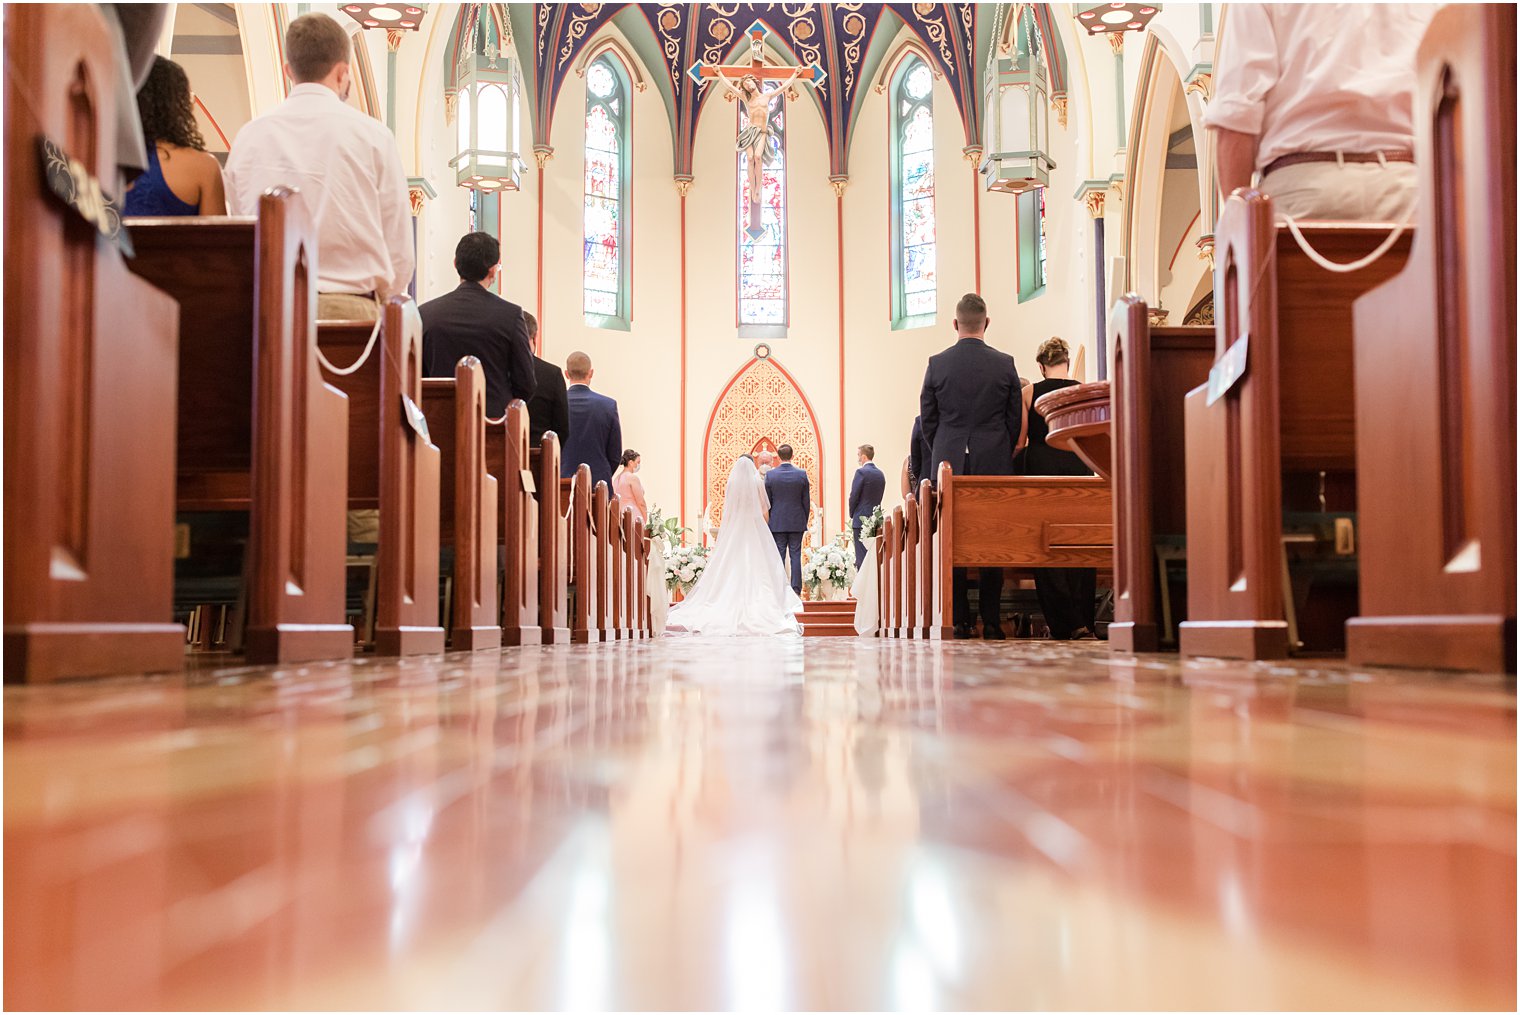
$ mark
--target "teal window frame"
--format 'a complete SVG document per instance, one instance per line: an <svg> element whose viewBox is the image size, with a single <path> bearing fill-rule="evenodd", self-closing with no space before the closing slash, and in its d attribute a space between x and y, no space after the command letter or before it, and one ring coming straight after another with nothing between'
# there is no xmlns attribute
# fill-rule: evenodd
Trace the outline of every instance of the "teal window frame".
<svg viewBox="0 0 1520 1015"><path fill-rule="evenodd" d="M591 66L603 65L610 71L616 83L616 88L610 96L598 98L587 85L585 115L588 120L594 108L602 106L614 123L618 140L618 186L616 199L618 203L618 278L616 298L617 313L609 315L590 312L585 309L585 225L583 220L582 274L583 292L583 319L588 326L601 329L631 331L631 174L630 131L632 84L627 70L620 61L605 53L592 62ZM586 165L587 147L583 143L583 201L590 193L587 186ZM614 100L620 100L618 109L614 110L611 105Z"/></svg>
<svg viewBox="0 0 1520 1015"><path fill-rule="evenodd" d="M889 180L891 241L889 245L891 288L890 320L892 330L907 330L934 326L937 322L938 294L936 287L934 312L909 315L907 311L903 201L904 132L911 116L920 108L925 109L933 120L933 89L922 99L914 99L906 94L907 77L919 67L932 68L915 53L906 58L894 73L888 92L890 99L889 103L891 155ZM937 180L936 190L929 200L935 215L936 238L933 244L937 258ZM935 154L931 145L930 156L932 166ZM904 101L910 105L907 111L902 110Z"/></svg>
<svg viewBox="0 0 1520 1015"><path fill-rule="evenodd" d="M1018 302L1022 303L1037 298L1045 292L1048 282L1048 248L1045 232L1044 188L1035 188L1016 195L1016 224L1018 279Z"/></svg>

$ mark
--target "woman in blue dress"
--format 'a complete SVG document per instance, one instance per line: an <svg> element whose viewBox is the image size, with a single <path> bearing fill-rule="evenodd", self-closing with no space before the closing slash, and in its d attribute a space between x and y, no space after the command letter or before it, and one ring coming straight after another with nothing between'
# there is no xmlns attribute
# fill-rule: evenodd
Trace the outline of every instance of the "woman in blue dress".
<svg viewBox="0 0 1520 1015"><path fill-rule="evenodd" d="M157 56L148 78L136 98L147 147L148 165L124 196L125 216L186 216L227 214L220 163L207 150L195 120L192 95L186 73L177 63Z"/></svg>

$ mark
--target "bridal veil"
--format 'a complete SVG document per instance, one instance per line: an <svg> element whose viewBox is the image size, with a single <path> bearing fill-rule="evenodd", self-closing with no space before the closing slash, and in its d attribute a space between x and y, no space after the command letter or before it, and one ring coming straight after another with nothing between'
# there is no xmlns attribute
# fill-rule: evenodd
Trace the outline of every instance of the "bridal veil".
<svg viewBox="0 0 1520 1015"><path fill-rule="evenodd" d="M685 600L669 609L667 631L711 635L766 635L801 632L796 616L803 604L790 587L787 576L764 516L768 503L762 479L751 458L739 457L728 477L720 529L715 547L700 579Z"/></svg>

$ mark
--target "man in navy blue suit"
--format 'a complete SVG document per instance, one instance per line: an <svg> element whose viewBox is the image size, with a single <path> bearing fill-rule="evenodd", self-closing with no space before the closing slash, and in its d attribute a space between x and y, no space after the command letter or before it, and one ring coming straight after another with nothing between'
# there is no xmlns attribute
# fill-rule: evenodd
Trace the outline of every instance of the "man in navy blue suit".
<svg viewBox="0 0 1520 1015"><path fill-rule="evenodd" d="M854 534L855 562L857 569L861 566L867 550L861 540L861 531L864 522L883 501L886 483L885 476L874 463L874 448L867 444L858 447L858 459L859 467L853 478L849 502L852 529Z"/></svg>
<svg viewBox="0 0 1520 1015"><path fill-rule="evenodd" d="M562 477L573 477L580 464L589 465L593 487L599 482L607 483L610 488L614 472L621 462L622 440L619 412L615 400L592 391L589 386L594 372L588 355L577 350L567 358L565 374L569 384L567 391L570 434L562 453Z"/></svg>
<svg viewBox="0 0 1520 1015"><path fill-rule="evenodd" d="M785 566L790 554L791 586L800 595L802 585L801 570L801 549L803 536L808 526L811 504L809 479L806 472L792 465L793 450L790 445L783 444L776 450L780 463L765 475L764 484L770 503L769 525Z"/></svg>
<svg viewBox="0 0 1520 1015"><path fill-rule="evenodd" d="M948 462L956 475L1011 476L1014 450L1024 442L1027 422L1023 409L1022 389L1013 358L985 344L985 333L990 323L985 302L978 294L968 293L957 303L954 321L958 342L930 358L920 394L921 424L925 445L930 449L928 478L937 485L940 464ZM1000 625L1000 601L1004 576L999 568L980 568L978 587L984 639L1003 640L1005 636ZM952 578L954 638L967 639L975 635L970 614L966 569L955 567Z"/></svg>

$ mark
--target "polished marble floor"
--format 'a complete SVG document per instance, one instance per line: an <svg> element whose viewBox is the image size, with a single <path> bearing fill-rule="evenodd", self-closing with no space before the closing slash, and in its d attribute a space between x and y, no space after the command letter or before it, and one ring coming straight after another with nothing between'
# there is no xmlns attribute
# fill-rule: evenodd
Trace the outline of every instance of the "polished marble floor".
<svg viewBox="0 0 1520 1015"><path fill-rule="evenodd" d="M1514 1008L1516 1000L1516 697L1504 678L1350 670L1342 664L1179 664L1174 657L1112 662L1101 644L690 640L274 669L238 668L4 692L4 1000L7 1008L850 1008L857 1009Z"/></svg>

